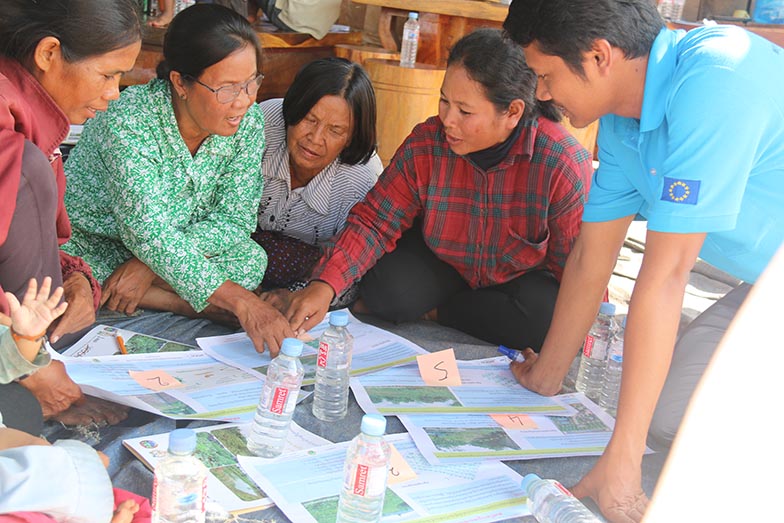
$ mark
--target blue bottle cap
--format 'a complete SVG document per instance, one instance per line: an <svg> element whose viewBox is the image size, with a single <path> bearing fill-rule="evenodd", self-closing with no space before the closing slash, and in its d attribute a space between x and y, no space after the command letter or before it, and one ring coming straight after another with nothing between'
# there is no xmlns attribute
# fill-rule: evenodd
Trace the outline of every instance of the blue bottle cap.
<svg viewBox="0 0 784 523"><path fill-rule="evenodd" d="M383 436L386 428L386 417L376 414L367 414L363 416L361 423L361 432L371 436Z"/></svg>
<svg viewBox="0 0 784 523"><path fill-rule="evenodd" d="M346 326L348 323L348 313L342 310L340 311L335 311L330 313L329 320L330 325L337 326Z"/></svg>
<svg viewBox="0 0 784 523"><path fill-rule="evenodd" d="M303 344L300 340L293 338L284 338L281 347L281 353L291 357L299 357L303 350Z"/></svg>
<svg viewBox="0 0 784 523"><path fill-rule="evenodd" d="M414 19L418 19L418 13L416 12L409 12L408 17Z"/></svg>
<svg viewBox="0 0 784 523"><path fill-rule="evenodd" d="M606 302L602 302L600 306L599 312L602 314L609 315L614 315L616 310L616 308L615 304L610 303Z"/></svg>
<svg viewBox="0 0 784 523"><path fill-rule="evenodd" d="M541 479L537 474L531 473L529 474L525 475L521 483L521 486L526 495L528 494L528 489L529 485L533 482Z"/></svg>
<svg viewBox="0 0 784 523"><path fill-rule="evenodd" d="M192 453L196 447L197 439L196 433L194 430L186 428L172 430L169 436L168 450L172 453L181 454Z"/></svg>

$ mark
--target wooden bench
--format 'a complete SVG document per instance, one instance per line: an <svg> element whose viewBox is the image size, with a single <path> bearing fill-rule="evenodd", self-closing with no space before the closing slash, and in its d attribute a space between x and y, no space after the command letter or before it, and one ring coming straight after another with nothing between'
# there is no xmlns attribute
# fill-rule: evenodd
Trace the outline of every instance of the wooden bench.
<svg viewBox="0 0 784 523"><path fill-rule="evenodd" d="M265 78L261 86L258 97L258 101L278 97L283 97L297 72L305 65L313 60L324 57L335 56L335 46L340 44L347 45L357 45L362 43L362 33L357 31L328 33L323 39L317 40L306 34L281 32L269 23L255 24L264 52L262 66ZM123 76L120 84L124 86L145 83L156 76L156 68L162 59L162 48L165 29L145 27L143 36L142 49L132 70Z"/></svg>

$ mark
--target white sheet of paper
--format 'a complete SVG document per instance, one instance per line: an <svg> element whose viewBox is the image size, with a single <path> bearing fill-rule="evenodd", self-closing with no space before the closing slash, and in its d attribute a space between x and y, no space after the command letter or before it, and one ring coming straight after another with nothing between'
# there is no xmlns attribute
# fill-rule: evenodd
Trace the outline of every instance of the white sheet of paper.
<svg viewBox="0 0 784 523"><path fill-rule="evenodd" d="M437 520L441 523L473 521L494 522L528 515L524 493L520 487L521 475L497 461L486 461L478 463L431 466L422 457L407 433L385 436L399 451L417 474L415 479L387 486L382 522L413 521L421 522ZM349 441L299 452L269 460L247 457L239 457L240 464L292 522L300 523L334 523L339 494L343 484L343 466Z"/></svg>
<svg viewBox="0 0 784 523"><path fill-rule="evenodd" d="M247 449L247 436L250 430L250 424L222 424L209 427L194 429L197 433L197 449L195 454L210 471L207 482L208 497L232 513L246 512L270 506L274 504L237 463L237 456L249 456L253 454ZM169 433L154 435L124 440L123 444L147 466L153 470L158 461L166 456ZM304 429L292 421L291 428L283 455L332 443Z"/></svg>

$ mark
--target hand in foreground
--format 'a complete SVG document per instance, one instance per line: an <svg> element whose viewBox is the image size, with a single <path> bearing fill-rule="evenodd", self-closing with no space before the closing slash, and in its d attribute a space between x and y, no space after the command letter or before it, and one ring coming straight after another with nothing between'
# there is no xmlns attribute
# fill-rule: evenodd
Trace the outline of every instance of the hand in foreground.
<svg viewBox="0 0 784 523"><path fill-rule="evenodd" d="M68 375L62 362L53 359L49 365L39 370L30 376L20 381L23 386L32 392L41 405L45 419L59 414L67 410L75 403L83 398L82 392L78 385L72 381Z"/></svg>
<svg viewBox="0 0 784 523"><path fill-rule="evenodd" d="M63 285L65 301L69 304L65 312L54 325L49 337L52 343L56 343L64 334L76 332L95 323L95 314L93 296L89 281L83 274L76 272L70 275Z"/></svg>
<svg viewBox="0 0 784 523"><path fill-rule="evenodd" d="M579 498L590 497L597 503L602 513L610 523L636 523L641 521L649 501L641 486L641 467L626 463L622 464L612 458L605 452L590 472L575 486L571 490L574 495Z"/></svg>
<svg viewBox="0 0 784 523"><path fill-rule="evenodd" d="M50 445L47 441L42 438L34 436L22 431L16 429L4 427L0 427L0 450L4 450L14 448L31 445L37 445L46 446Z"/></svg>
<svg viewBox="0 0 784 523"><path fill-rule="evenodd" d="M270 304L253 295L253 300L250 306L237 313L237 317L242 327L248 335L259 353L264 351L265 344L269 348L271 357L276 357L284 338L296 336L282 314Z"/></svg>
<svg viewBox="0 0 784 523"><path fill-rule="evenodd" d="M133 516L139 511L140 507L136 500L128 499L119 504L114 512L111 523L131 523L133 520Z"/></svg>
<svg viewBox="0 0 784 523"><path fill-rule="evenodd" d="M562 380L555 380L552 375L548 375L543 378L539 377L536 371L536 366L539 356L530 348L526 348L521 353L526 360L522 362L510 362L510 369L517 380L522 386L534 392L547 396L551 396L559 393L562 388Z"/></svg>
<svg viewBox="0 0 784 523"><path fill-rule="evenodd" d="M131 258L116 269L106 280L102 286L102 294L100 306L106 306L109 310L121 312L129 315L134 313L139 303L150 288L157 275L147 265L135 258Z"/></svg>
<svg viewBox="0 0 784 523"><path fill-rule="evenodd" d="M291 327L297 335L301 335L319 323L325 316L329 308L330 303L334 297L335 293L331 286L325 282L319 281L312 281L308 286L294 293L289 298L289 303L285 315L288 320Z"/></svg>
<svg viewBox="0 0 784 523"><path fill-rule="evenodd" d="M60 302L63 295L63 288L59 287L50 295L52 278L46 276L39 290L36 278L31 279L26 292L20 304L15 295L9 292L5 293L10 308L10 325L16 333L26 336L35 336L45 331L53 321L64 313L67 307L67 302ZM7 319L2 323L9 323Z"/></svg>
<svg viewBox="0 0 784 523"><path fill-rule="evenodd" d="M277 309L283 314L285 314L288 308L290 299L294 293L285 288L281 288L263 292L259 296L260 298Z"/></svg>

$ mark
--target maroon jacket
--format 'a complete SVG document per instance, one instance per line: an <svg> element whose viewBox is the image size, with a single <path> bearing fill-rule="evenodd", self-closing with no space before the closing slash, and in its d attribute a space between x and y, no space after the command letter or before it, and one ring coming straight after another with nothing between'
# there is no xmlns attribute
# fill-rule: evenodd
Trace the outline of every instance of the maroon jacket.
<svg viewBox="0 0 784 523"><path fill-rule="evenodd" d="M64 206L65 178L62 160L58 148L69 132L69 123L67 117L33 76L16 61L0 56L0 246L6 241L15 208L22 169L22 159L25 140L31 140L50 160L58 189L58 207L56 217L56 226L59 246L65 244L71 236L71 225ZM73 272L81 272L89 279L93 293L96 310L100 299L100 286L93 276L89 266L80 258L71 256L60 250L60 260L64 282ZM0 287L0 312L8 314L8 303Z"/></svg>

